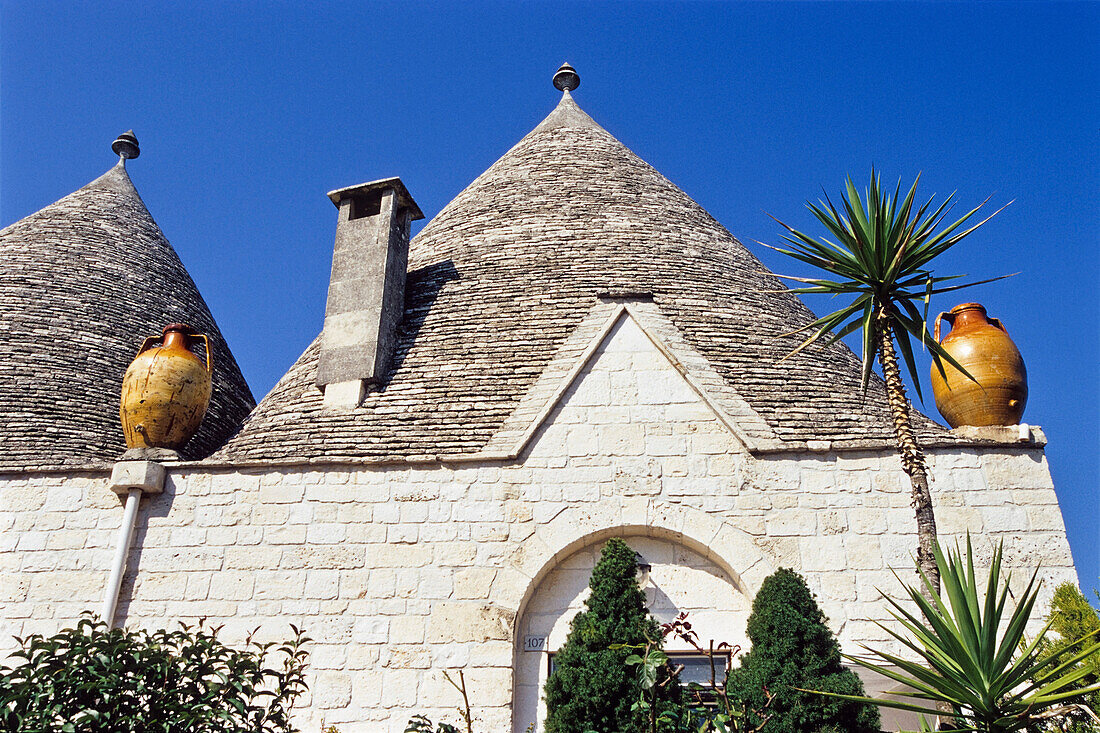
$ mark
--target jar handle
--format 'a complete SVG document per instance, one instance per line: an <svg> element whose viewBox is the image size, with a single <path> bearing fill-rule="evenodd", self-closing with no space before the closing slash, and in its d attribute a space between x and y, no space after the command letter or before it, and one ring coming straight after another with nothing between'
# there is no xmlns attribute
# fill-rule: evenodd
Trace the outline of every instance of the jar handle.
<svg viewBox="0 0 1100 733"><path fill-rule="evenodd" d="M212 357L209 337L205 334L196 334L192 338L202 339L205 348L206 366L207 374L212 373Z"/></svg>
<svg viewBox="0 0 1100 733"><path fill-rule="evenodd" d="M997 318L992 317L988 317L987 319L989 323L999 329L1007 335L1008 333L1002 322Z"/></svg>
<svg viewBox="0 0 1100 733"><path fill-rule="evenodd" d="M952 327L955 317L955 315L949 312L942 312L935 318L934 331L934 339L937 343L941 342L941 320L946 320Z"/></svg>
<svg viewBox="0 0 1100 733"><path fill-rule="evenodd" d="M137 353L139 355L143 353L149 349L151 343L162 339L162 336L150 336L145 338L140 347Z"/></svg>

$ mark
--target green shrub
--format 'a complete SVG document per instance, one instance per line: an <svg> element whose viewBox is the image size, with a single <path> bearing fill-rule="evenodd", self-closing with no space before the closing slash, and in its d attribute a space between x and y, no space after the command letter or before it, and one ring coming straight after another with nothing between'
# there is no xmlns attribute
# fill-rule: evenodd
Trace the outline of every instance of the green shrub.
<svg viewBox="0 0 1100 733"><path fill-rule="evenodd" d="M612 539L604 547L599 561L593 569L590 582L591 593L585 607L573 620L567 640L555 657L556 669L546 682L545 691L547 708L546 733L620 733L644 730L646 715L635 706L641 693L637 671L624 663L634 652L629 648L660 639L658 626L646 609L643 595L636 582L637 564L634 551L621 539ZM679 694L679 689L674 683L661 686L662 698Z"/></svg>
<svg viewBox="0 0 1100 733"><path fill-rule="evenodd" d="M437 726L429 719L422 715L416 715L409 720L404 733L459 733L459 729L453 725L441 722Z"/></svg>
<svg viewBox="0 0 1100 733"><path fill-rule="evenodd" d="M112 630L88 614L73 627L48 638L37 635L18 640L21 648L11 655L22 664L0 667L0 730L49 733L292 733L289 712L296 698L306 691L303 674L307 654L302 647L309 640L295 627L293 638L282 644L262 644L248 639L242 649L229 648L216 638L218 629L202 623L174 631Z"/></svg>
<svg viewBox="0 0 1100 733"><path fill-rule="evenodd" d="M842 665L839 647L803 578L791 569L780 569L765 580L754 600L747 630L753 648L743 656L741 665L731 671L727 679L727 691L730 697L741 701L751 725L761 724L758 711L766 710L770 718L763 730L767 733L814 733L835 729L851 733L876 733L879 729L879 713L874 705L819 695L805 690L815 690L848 695L864 695L864 688L857 675Z"/></svg>
<svg viewBox="0 0 1100 733"><path fill-rule="evenodd" d="M1072 657L1086 648L1089 644L1074 640L1093 638L1100 628L1100 616L1077 587L1069 582L1058 585L1053 595L1047 621L1057 637L1046 636L1040 640L1037 649L1039 655L1056 654L1059 663L1067 662L1071 665L1066 671L1073 673L1080 671L1088 672L1075 685L1080 688L1094 686L1100 682L1100 651L1095 652L1081 660L1074 662ZM1057 730L1069 733L1100 733L1100 722L1096 722L1094 715L1100 710L1100 692L1093 692L1081 701L1090 711L1080 708L1069 708L1058 723Z"/></svg>

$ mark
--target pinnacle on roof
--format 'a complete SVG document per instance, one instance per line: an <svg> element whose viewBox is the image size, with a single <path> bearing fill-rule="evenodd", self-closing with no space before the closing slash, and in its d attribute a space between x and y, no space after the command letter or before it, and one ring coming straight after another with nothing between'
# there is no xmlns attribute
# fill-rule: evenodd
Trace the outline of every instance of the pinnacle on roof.
<svg viewBox="0 0 1100 733"><path fill-rule="evenodd" d="M569 94L569 92L578 88L580 84L580 78L575 69L566 61L555 73L553 79L554 86L565 94Z"/></svg>
<svg viewBox="0 0 1100 733"><path fill-rule="evenodd" d="M121 134L112 144L112 151L119 155L120 159L120 163L125 164L125 160L137 158L140 154L140 150L137 139L132 129Z"/></svg>
<svg viewBox="0 0 1100 733"><path fill-rule="evenodd" d="M405 319L399 333L395 368L384 389L368 395L356 410L326 411L314 379L320 345L312 344L216 458L227 460L401 460L409 457L473 455L485 450L565 341L604 296L644 293L731 389L735 390L771 429L776 442L796 450L810 440L828 440L840 445L880 444L890 439L890 423L884 402L862 395L859 360L843 345L804 351L778 364L799 340L779 336L812 322L815 317L748 250L689 197L592 120L563 88L562 98L551 114L436 215L410 243ZM920 428L947 441L946 430L920 417ZM570 67L556 76L562 88L576 84Z"/></svg>
<svg viewBox="0 0 1100 733"><path fill-rule="evenodd" d="M0 471L93 465L117 459L125 449L119 418L119 398L123 374L146 336L160 333L166 322L184 321L210 336L215 361L213 397L201 430L184 448L183 457L203 457L218 447L234 432L255 402L211 314L182 263L153 220L129 178L124 162L139 155L137 139L131 130L118 137L111 148L121 157L118 164L79 190L0 231L0 412Z"/></svg>

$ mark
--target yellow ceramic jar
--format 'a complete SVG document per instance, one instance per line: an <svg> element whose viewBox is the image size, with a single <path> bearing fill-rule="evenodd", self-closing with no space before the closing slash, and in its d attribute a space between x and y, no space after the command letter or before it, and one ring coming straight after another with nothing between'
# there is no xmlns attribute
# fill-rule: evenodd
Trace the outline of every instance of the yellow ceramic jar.
<svg viewBox="0 0 1100 733"><path fill-rule="evenodd" d="M206 335L197 334L186 324L174 323L165 327L162 337L148 337L125 374L122 387L120 415L126 442L128 448L180 448L197 432L209 403L212 389L212 364L209 340ZM200 341L205 345L205 363L188 347ZM160 346L150 347L157 340L163 340Z"/></svg>
<svg viewBox="0 0 1100 733"><path fill-rule="evenodd" d="M942 346L974 379L968 377L945 361L942 362L946 381L934 364L931 371L931 380L937 407L951 427L1013 425L1020 422L1026 404L1028 392L1025 367L1021 354L999 320L987 317L985 308L978 303L966 303L957 306L948 313L941 313L935 321L934 336ZM940 341L941 319L951 324L951 332Z"/></svg>

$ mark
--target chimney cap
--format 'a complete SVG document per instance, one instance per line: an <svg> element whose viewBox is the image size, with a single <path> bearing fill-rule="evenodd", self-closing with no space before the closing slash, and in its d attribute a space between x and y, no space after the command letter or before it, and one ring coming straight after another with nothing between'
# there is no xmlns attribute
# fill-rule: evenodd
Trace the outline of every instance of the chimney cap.
<svg viewBox="0 0 1100 733"><path fill-rule="evenodd" d="M392 177L346 187L330 191L327 195L337 208L343 200L387 189L393 189L397 197L397 203L398 209L405 209L409 211L413 221L423 219L424 215L399 177Z"/></svg>

